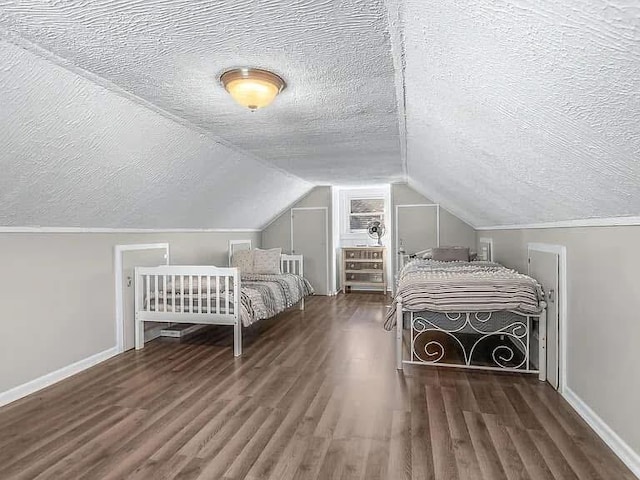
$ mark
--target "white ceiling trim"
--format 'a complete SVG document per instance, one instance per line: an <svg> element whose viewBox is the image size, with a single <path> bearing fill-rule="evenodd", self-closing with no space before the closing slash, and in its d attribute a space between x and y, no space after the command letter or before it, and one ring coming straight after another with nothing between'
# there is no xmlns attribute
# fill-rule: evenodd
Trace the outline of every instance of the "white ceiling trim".
<svg viewBox="0 0 640 480"><path fill-rule="evenodd" d="M539 229L568 228L591 227L629 226L640 226L640 216L625 216L621 217L591 218L560 221L529 224L518 224L475 227L477 231L501 230Z"/></svg>
<svg viewBox="0 0 640 480"><path fill-rule="evenodd" d="M245 229L223 228L205 228L201 229L189 228L163 228L155 229L133 228L113 228L91 227L51 227L29 226L18 226L14 227L0 226L0 234L5 233L116 233L120 234L125 233L129 234L134 233L245 233L260 232L262 229Z"/></svg>
<svg viewBox="0 0 640 480"><path fill-rule="evenodd" d="M0 30L0 38L41 58L84 78L101 87L165 118L208 138L214 142L223 146L239 154L255 161L268 168L278 172L290 178L313 185L314 183L304 179L261 158L219 137L205 129L201 128L184 118L173 114L142 98L126 90L105 78L88 71L44 48L12 32Z"/></svg>

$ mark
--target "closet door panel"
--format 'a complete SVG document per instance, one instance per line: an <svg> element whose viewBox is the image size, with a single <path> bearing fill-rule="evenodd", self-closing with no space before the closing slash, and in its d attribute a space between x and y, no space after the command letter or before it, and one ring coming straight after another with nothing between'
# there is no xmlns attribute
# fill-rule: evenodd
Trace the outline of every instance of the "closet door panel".
<svg viewBox="0 0 640 480"><path fill-rule="evenodd" d="M304 275L312 285L317 295L329 295L328 260L328 226L327 222L328 212L327 208L294 208L291 212L291 237L292 253L304 255Z"/></svg>

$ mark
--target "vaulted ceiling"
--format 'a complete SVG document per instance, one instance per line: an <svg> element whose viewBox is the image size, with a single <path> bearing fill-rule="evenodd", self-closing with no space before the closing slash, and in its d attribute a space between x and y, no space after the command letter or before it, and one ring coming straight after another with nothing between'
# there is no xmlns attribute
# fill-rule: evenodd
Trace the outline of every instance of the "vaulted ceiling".
<svg viewBox="0 0 640 480"><path fill-rule="evenodd" d="M152 228L259 227L315 184L377 183L404 180L475 226L527 223L640 214L640 9L636 1L614 0L424 2L420 0L263 0L154 0L43 2L39 0L0 0L0 169L0 225L93 226ZM251 64L279 72L290 85L271 107L253 113L238 107L215 81L223 69Z"/></svg>
<svg viewBox="0 0 640 480"><path fill-rule="evenodd" d="M407 0L403 4L406 96L408 175L419 189L428 189L432 197L477 226L503 224L524 224L593 217L640 215L640 2L633 0L471 0L462 2Z"/></svg>

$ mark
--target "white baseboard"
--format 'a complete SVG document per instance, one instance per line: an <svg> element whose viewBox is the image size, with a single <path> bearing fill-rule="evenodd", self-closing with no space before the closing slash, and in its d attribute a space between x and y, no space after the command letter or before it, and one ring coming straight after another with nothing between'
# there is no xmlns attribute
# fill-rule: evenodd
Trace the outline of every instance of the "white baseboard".
<svg viewBox="0 0 640 480"><path fill-rule="evenodd" d="M566 387L562 395L574 409L612 450L633 473L636 477L640 478L640 454L636 452L606 424L606 422L600 417L574 392L570 388Z"/></svg>
<svg viewBox="0 0 640 480"><path fill-rule="evenodd" d="M102 362L118 354L116 346L109 349L79 361L55 371L13 388L7 391L0 393L0 407L8 404L40 390Z"/></svg>

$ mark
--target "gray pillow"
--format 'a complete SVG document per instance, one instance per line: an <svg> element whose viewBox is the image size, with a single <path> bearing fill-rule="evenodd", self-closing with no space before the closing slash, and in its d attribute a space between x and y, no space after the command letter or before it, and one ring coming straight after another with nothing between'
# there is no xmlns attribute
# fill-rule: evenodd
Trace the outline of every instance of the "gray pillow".
<svg viewBox="0 0 640 480"><path fill-rule="evenodd" d="M281 274L281 265L280 261L281 255L281 248L274 248L266 250L257 249L253 250L253 269L252 273L257 274Z"/></svg>
<svg viewBox="0 0 640 480"><path fill-rule="evenodd" d="M437 248L433 248L433 254L432 259L438 261L463 261L468 262L470 257L469 254L469 247L439 247Z"/></svg>
<svg viewBox="0 0 640 480"><path fill-rule="evenodd" d="M253 250L241 250L234 253L231 262L231 267L237 268L241 274L249 274L254 273L253 269L254 259L254 255Z"/></svg>

